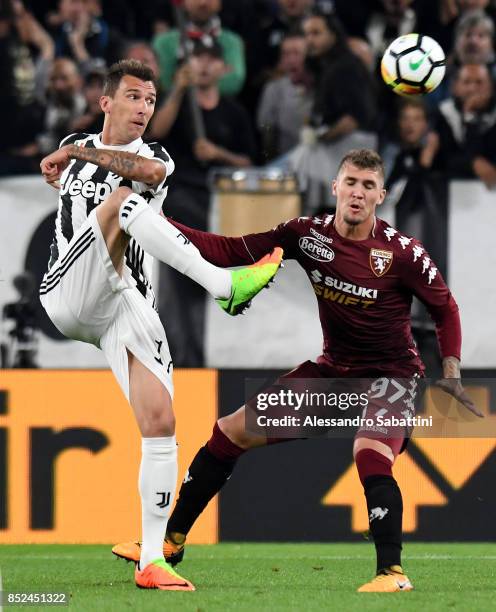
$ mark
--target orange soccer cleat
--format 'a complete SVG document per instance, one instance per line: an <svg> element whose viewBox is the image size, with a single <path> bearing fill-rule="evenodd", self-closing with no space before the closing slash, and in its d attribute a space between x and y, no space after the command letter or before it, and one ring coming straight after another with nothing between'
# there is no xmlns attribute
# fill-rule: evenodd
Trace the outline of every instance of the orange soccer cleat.
<svg viewBox="0 0 496 612"><path fill-rule="evenodd" d="M180 576L171 566L167 564L162 557L151 562L142 570L139 569L139 563L136 567L135 572L135 580L137 587L145 589L154 589L174 591L196 591L192 583Z"/></svg>
<svg viewBox="0 0 496 612"><path fill-rule="evenodd" d="M407 576L403 572L402 567L393 564L390 568L383 570L370 581L356 590L359 592L374 592L378 593L408 591L413 590L413 586Z"/></svg>
<svg viewBox="0 0 496 612"><path fill-rule="evenodd" d="M119 543L112 548L112 552L116 557L137 563L139 562L141 553L141 542L137 541L131 541L129 542ZM184 544L176 544L167 536L163 545L163 553L167 563L173 567L182 561L184 554Z"/></svg>

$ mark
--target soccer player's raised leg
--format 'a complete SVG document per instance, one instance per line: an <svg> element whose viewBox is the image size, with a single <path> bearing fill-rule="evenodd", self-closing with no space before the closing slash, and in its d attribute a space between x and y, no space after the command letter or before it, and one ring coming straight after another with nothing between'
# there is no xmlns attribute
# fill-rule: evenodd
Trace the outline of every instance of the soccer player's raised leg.
<svg viewBox="0 0 496 612"><path fill-rule="evenodd" d="M112 258L114 265L122 265L122 260L127 244L124 234L135 238L145 251L197 282L216 298L222 309L233 315L240 313L248 306L252 298L273 279L281 263L283 251L279 248L250 267L232 271L217 267L206 261L194 245L163 217L154 213L144 198L125 187L121 187L112 194L97 209L97 218L103 234L111 237L115 246L115 252Z"/></svg>
<svg viewBox="0 0 496 612"><path fill-rule="evenodd" d="M395 592L412 590L413 586L401 567L402 533L402 520L403 508L401 492L392 473L392 467L403 443L403 438L394 438L378 440L358 435L354 444L354 457L359 476L364 488L369 518L370 531L374 540L377 558L376 576L369 582L359 588L358 592Z"/></svg>

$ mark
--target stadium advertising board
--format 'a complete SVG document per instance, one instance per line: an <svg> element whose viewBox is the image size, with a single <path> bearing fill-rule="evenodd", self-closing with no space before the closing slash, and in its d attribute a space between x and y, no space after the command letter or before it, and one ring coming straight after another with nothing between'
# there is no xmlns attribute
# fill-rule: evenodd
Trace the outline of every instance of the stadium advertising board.
<svg viewBox="0 0 496 612"><path fill-rule="evenodd" d="M233 476L223 489L220 498L220 541L361 541L361 533L368 531L369 525L363 491L352 456L354 430L349 434L296 440L251 452L241 458ZM450 438L438 431L431 438L428 431L413 436L405 452L400 455L393 470L403 494L403 528L408 540L489 540L496 535L495 528L487 524L487 517L496 502L492 477L496 468L496 440L495 379L473 379L465 378L467 392L486 417L482 421L468 414L464 423L457 422L454 415L460 414L455 401L450 399L450 411L444 412ZM220 371L219 384L220 414L227 414L244 402L241 390L245 380L261 378L260 371ZM426 389L424 411L434 413L433 403L438 404L444 392L430 388ZM276 373L264 372L268 380L274 380ZM285 437L279 430L276 437Z"/></svg>
<svg viewBox="0 0 496 612"><path fill-rule="evenodd" d="M2 370L0 374L0 543L111 543L138 536L140 532L140 505L137 486L140 457L140 437L130 408L110 371L42 371ZM175 409L177 420L177 438L179 445L179 473L181 477L197 450L208 439L217 411L217 373L210 370L175 372ZM217 542L217 503L214 499L195 526L190 541L209 543Z"/></svg>

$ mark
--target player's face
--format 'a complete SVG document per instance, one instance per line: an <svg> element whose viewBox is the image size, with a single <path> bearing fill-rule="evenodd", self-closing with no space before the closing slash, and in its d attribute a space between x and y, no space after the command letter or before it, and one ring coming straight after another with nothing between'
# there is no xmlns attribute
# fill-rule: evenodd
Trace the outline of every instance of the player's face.
<svg viewBox="0 0 496 612"><path fill-rule="evenodd" d="M377 171L359 168L347 162L341 169L336 179L332 184L332 190L337 200L336 211L348 225L358 225L366 221L375 214L376 206L383 201L386 193L383 184L383 178Z"/></svg>
<svg viewBox="0 0 496 612"><path fill-rule="evenodd" d="M102 109L106 115L106 119L112 132L123 142L130 142L142 136L154 112L156 99L156 92L154 84L150 81L143 81L131 75L124 75L113 97L103 96L101 102Z"/></svg>

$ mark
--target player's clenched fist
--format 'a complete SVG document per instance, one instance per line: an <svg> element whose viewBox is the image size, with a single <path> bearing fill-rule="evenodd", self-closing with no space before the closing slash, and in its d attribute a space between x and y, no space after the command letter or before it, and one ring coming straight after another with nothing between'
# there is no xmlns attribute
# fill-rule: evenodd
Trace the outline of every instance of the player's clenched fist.
<svg viewBox="0 0 496 612"><path fill-rule="evenodd" d="M70 145L67 145L55 151L43 159L40 164L41 172L44 177L46 182L55 188L60 189L59 179L62 173L67 167L69 165L70 159L69 155Z"/></svg>

